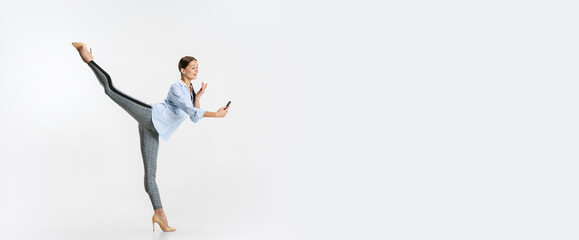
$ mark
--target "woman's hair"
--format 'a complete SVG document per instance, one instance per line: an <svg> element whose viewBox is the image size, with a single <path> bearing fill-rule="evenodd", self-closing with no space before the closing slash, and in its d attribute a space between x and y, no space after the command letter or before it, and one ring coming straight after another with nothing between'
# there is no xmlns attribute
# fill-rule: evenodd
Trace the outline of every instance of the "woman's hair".
<svg viewBox="0 0 579 240"><path fill-rule="evenodd" d="M186 68L189 64L189 63L193 61L197 61L194 57L190 56L185 56L181 58L178 65L178 70L180 71L181 68Z"/></svg>

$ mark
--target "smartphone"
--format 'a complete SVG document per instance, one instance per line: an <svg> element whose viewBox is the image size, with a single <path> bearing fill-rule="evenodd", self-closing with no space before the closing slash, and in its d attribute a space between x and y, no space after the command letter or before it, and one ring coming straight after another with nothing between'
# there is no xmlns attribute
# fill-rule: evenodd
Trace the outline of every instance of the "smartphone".
<svg viewBox="0 0 579 240"><path fill-rule="evenodd" d="M225 108L226 110L228 108L231 102L232 101L228 101L228 102Z"/></svg>

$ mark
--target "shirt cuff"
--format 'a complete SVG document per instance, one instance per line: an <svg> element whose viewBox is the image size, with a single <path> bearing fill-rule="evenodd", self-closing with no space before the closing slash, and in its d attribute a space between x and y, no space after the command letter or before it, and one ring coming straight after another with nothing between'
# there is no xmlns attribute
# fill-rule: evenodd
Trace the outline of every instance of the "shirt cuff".
<svg viewBox="0 0 579 240"><path fill-rule="evenodd" d="M201 108L197 111L196 111L195 115L191 117L191 119L193 122L197 122L198 120L202 119L204 114L206 110Z"/></svg>

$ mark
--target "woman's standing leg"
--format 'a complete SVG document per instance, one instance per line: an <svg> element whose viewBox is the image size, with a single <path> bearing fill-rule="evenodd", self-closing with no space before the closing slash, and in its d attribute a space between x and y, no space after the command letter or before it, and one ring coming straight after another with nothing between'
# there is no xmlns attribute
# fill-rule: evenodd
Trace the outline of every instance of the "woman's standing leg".
<svg viewBox="0 0 579 240"><path fill-rule="evenodd" d="M158 133L154 130L147 129L144 125L139 124L139 129L141 152L145 169L144 183L146 192L148 193L151 201L153 205L154 210L161 209L162 207L159 191L156 182L156 175L157 161L159 142L159 137Z"/></svg>

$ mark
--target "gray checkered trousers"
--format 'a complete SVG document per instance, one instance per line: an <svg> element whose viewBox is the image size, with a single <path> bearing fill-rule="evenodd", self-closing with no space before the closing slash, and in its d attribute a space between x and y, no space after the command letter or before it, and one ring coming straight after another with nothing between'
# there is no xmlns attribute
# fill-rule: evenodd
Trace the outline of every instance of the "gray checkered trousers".
<svg viewBox="0 0 579 240"><path fill-rule="evenodd" d="M159 144L159 136L152 122L152 111L151 106L133 98L123 93L115 88L112 83L111 78L104 70L93 61L90 61L88 64L95 74L101 84L104 88L106 94L116 103L132 116L138 122L138 126L140 138L141 153L144 166L144 182L145 190L148 194L152 203L154 210L162 208L160 196L156 181L156 176L157 160Z"/></svg>

